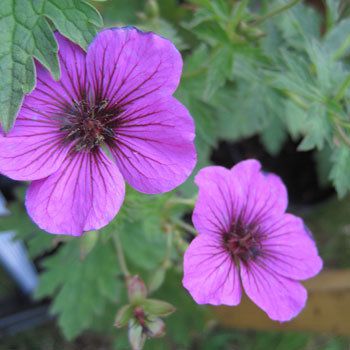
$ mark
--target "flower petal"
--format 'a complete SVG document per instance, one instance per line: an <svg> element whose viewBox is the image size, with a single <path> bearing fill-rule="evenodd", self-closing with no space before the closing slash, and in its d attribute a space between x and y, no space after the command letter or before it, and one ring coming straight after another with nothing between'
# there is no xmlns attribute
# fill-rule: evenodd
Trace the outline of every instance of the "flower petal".
<svg viewBox="0 0 350 350"><path fill-rule="evenodd" d="M33 134L33 137L22 137L14 138L6 137L0 138L0 173L1 173L15 180L36 180L44 178L55 172L60 167L66 156L70 148L61 146L61 140L52 136L49 132L48 134Z"/></svg>
<svg viewBox="0 0 350 350"><path fill-rule="evenodd" d="M73 103L84 98L87 88L85 56L85 52L77 45L68 40L58 33L56 33L56 39L59 45L59 52L58 52L61 74L60 81L55 81L50 74L40 63L36 62L36 68L37 80L35 89L26 98L22 109L19 118L28 119L35 121L44 119L47 123L50 122L57 126L61 120L63 113L67 113L70 109ZM28 112L32 112L29 118Z"/></svg>
<svg viewBox="0 0 350 350"><path fill-rule="evenodd" d="M28 190L26 200L26 206L29 214L32 218L42 229L55 234L65 234L78 236L87 231L101 228L111 221L119 210L124 198L125 188L123 179L115 164L108 159L101 150L89 153L85 152L77 153L73 156L68 157L57 172L45 179L32 182Z"/></svg>
<svg viewBox="0 0 350 350"><path fill-rule="evenodd" d="M228 169L218 166L210 166L199 171L195 178L195 182L199 188L199 194L195 206L192 218L195 227L199 233L214 234L221 234L229 232L234 217L240 209L239 204L242 202L240 190L240 185Z"/></svg>
<svg viewBox="0 0 350 350"><path fill-rule="evenodd" d="M238 304L241 299L241 286L238 271L232 260L231 256L225 252L221 246L221 242L214 236L205 234L201 234L192 241L184 255L184 272L183 285L190 293L193 298L198 304L227 305L233 306Z"/></svg>
<svg viewBox="0 0 350 350"><path fill-rule="evenodd" d="M248 265L242 264L240 273L243 286L246 293L252 301L265 311L272 320L281 321L288 321L300 313L305 305L307 298L307 293L304 287L298 282L288 278L286 278L275 273L266 266L261 266L254 262L249 262Z"/></svg>
<svg viewBox="0 0 350 350"><path fill-rule="evenodd" d="M174 92L179 84L182 68L182 62L181 55L172 43L166 39L152 33L144 33L132 27L108 29L99 33L88 49L87 58L87 67L89 76L96 95L95 99L107 99L121 108L143 97L156 93L168 96Z"/></svg>
<svg viewBox="0 0 350 350"><path fill-rule="evenodd" d="M59 48L59 58L61 73L61 75L59 83L61 87L65 92L69 102L82 100L87 97L85 92L89 90L88 86L89 82L87 78L86 53L77 45L64 37L57 32L55 35Z"/></svg>
<svg viewBox="0 0 350 350"><path fill-rule="evenodd" d="M243 200L244 212L243 216L245 221L249 223L253 221L257 222L262 219L266 219L271 215L284 213L288 204L288 197L286 188L281 179L277 176L273 174L263 173L261 170L261 165L257 160L252 159L243 161L234 166L231 170L232 175L240 182L243 194Z"/></svg>
<svg viewBox="0 0 350 350"><path fill-rule="evenodd" d="M126 111L118 117L118 126L115 130L116 134L115 143L111 148L111 152L115 158L118 166L126 181L133 187L142 192L152 194L165 192L173 189L185 181L192 171L196 162L196 153L194 145L194 123L186 108L173 97L145 98L128 107Z"/></svg>
<svg viewBox="0 0 350 350"><path fill-rule="evenodd" d="M286 214L280 219L262 223L261 230L267 233L265 238L262 242L262 254L260 258L264 264L268 265L270 269L281 275L294 279L303 280L314 276L319 273L322 268L322 261L318 254L315 243L301 219L291 214Z"/></svg>
<svg viewBox="0 0 350 350"><path fill-rule="evenodd" d="M81 49L57 33L56 37L59 43L59 54L61 69L61 82L54 81L50 74L40 63L36 63L37 84L33 92L26 96L13 129L5 137L1 135L0 140L1 153L0 158L0 172L16 180L37 180L48 176L56 171L61 165L69 149L69 145L64 145L63 136L60 131L62 114L67 112L73 100L78 98L79 93L77 91L84 80L85 53Z"/></svg>

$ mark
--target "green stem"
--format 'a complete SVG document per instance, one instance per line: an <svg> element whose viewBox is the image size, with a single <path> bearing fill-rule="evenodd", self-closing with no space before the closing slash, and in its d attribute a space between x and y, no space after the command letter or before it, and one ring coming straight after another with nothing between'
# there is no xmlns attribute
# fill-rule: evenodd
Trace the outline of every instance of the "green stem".
<svg viewBox="0 0 350 350"><path fill-rule="evenodd" d="M194 228L194 227L186 223L179 219L172 219L173 223L179 227L180 227L186 231L191 233L197 236L197 232Z"/></svg>
<svg viewBox="0 0 350 350"><path fill-rule="evenodd" d="M254 24L260 24L266 20L280 14L281 13L291 8L302 1L303 0L293 0L288 3L275 9L268 13L258 18L254 21Z"/></svg>
<svg viewBox="0 0 350 350"><path fill-rule="evenodd" d="M293 93L289 91L284 91L284 94L297 105L301 108L305 110L309 109L308 108L308 105L304 102L302 98L296 94Z"/></svg>
<svg viewBox="0 0 350 350"><path fill-rule="evenodd" d="M336 60L340 59L345 53L348 49L350 45L350 38L348 37L340 47L332 56L333 59Z"/></svg>
<svg viewBox="0 0 350 350"><path fill-rule="evenodd" d="M123 250L122 244L120 240L119 235L118 233L114 234L113 235L113 239L117 254L117 256L121 270L125 278L130 276L130 273L127 266Z"/></svg>
<svg viewBox="0 0 350 350"><path fill-rule="evenodd" d="M340 125L335 121L334 120L335 127L337 132L344 144L350 147L350 140L348 136L344 131Z"/></svg>
<svg viewBox="0 0 350 350"><path fill-rule="evenodd" d="M170 260L172 248L173 242L173 235L172 231L168 231L170 232L167 232L166 246L166 250L164 259L163 264L166 269L168 265Z"/></svg>
<svg viewBox="0 0 350 350"><path fill-rule="evenodd" d="M186 198L176 197L168 200L167 204L171 207L173 206L180 205L188 206L192 208L195 206L196 197L190 198Z"/></svg>
<svg viewBox="0 0 350 350"><path fill-rule="evenodd" d="M337 101L340 101L344 96L346 92L350 85L350 74L343 82L340 87L335 97L336 102Z"/></svg>

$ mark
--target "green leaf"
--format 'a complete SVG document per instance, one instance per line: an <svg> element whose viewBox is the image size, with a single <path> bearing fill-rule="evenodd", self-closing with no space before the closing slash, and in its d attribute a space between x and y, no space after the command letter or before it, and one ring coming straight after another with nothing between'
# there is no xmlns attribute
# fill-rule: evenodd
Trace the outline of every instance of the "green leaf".
<svg viewBox="0 0 350 350"><path fill-rule="evenodd" d="M308 117L306 111L290 100L285 100L285 121L288 131L292 138L296 141L302 136L304 135L306 122Z"/></svg>
<svg viewBox="0 0 350 350"><path fill-rule="evenodd" d="M330 139L332 132L332 127L327 117L327 112L323 105L313 104L309 109L307 113L307 118L305 126L305 137L299 145L297 150L306 151L316 148L320 150L323 148L325 141Z"/></svg>
<svg viewBox="0 0 350 350"><path fill-rule="evenodd" d="M335 187L340 198L344 197L346 193L350 190L350 179L349 175L350 171L350 150L347 146L343 146L338 148L333 152L331 160L332 160L333 164L330 174L330 178L334 184Z"/></svg>
<svg viewBox="0 0 350 350"><path fill-rule="evenodd" d="M328 32L326 34L323 41L323 46L326 52L332 55L336 58L341 58L346 55L350 55L350 41L349 37L350 25L350 19L348 18L343 20L337 24Z"/></svg>
<svg viewBox="0 0 350 350"><path fill-rule="evenodd" d="M303 51L307 45L309 40L313 38L320 38L321 16L313 7L302 4L298 4L291 9L274 18L273 22L277 25L283 36L285 41L285 45L287 44L296 49ZM284 0L276 1L281 5L285 4Z"/></svg>
<svg viewBox="0 0 350 350"><path fill-rule="evenodd" d="M56 80L60 75L57 53L57 44L47 19L50 19L61 33L85 49L96 33L96 29L102 25L102 21L97 11L92 6L81 0L38 0L34 1L22 0L3 0L0 9L0 72L1 76L0 89L0 121L3 129L9 130L13 124L25 94L29 93L34 88L35 82L34 58L40 61L51 73Z"/></svg>
<svg viewBox="0 0 350 350"><path fill-rule="evenodd" d="M332 96L339 86L339 82L343 80L346 75L346 72L341 62L337 62L333 59L331 51L329 49L322 47L317 41L312 41L309 45L306 50L309 56L311 62L315 71L316 76L316 80L315 84L316 86L324 96Z"/></svg>
<svg viewBox="0 0 350 350"><path fill-rule="evenodd" d="M218 47L214 52L209 65L204 93L203 97L205 101L209 101L217 90L225 84L226 80L231 78L233 69L233 63L234 57L233 52L231 48L227 46Z"/></svg>
<svg viewBox="0 0 350 350"><path fill-rule="evenodd" d="M166 237L161 226L167 215L165 205L169 197L169 194L151 196L139 193L129 187L122 210L118 214L117 218L102 230L105 235L118 233L123 246L124 252L128 260L136 267L144 271L155 269L164 259L166 243Z"/></svg>
<svg viewBox="0 0 350 350"><path fill-rule="evenodd" d="M60 33L75 42L82 47L86 49L88 45L92 40L96 34L96 30L103 25L102 18L95 8L86 2L81 0L46 0L45 9L44 7L43 15L52 21Z"/></svg>
<svg viewBox="0 0 350 350"><path fill-rule="evenodd" d="M154 236L154 232L145 231L144 227L142 222L137 222L133 223L129 223L127 227L121 233L121 239L127 258L136 266L144 270L153 270L164 260L166 242L165 241L165 235L160 232L160 228L158 228L158 235Z"/></svg>
<svg viewBox="0 0 350 350"><path fill-rule="evenodd" d="M260 138L267 151L272 155L277 155L280 151L284 144L287 138L287 134L283 123L281 119L276 117L277 118L271 118L271 121L262 132Z"/></svg>
<svg viewBox="0 0 350 350"><path fill-rule="evenodd" d="M80 250L80 239L72 239L61 248L56 254L51 257L47 258L44 262L45 271L41 276L38 290L36 292L36 298L40 298L55 295L51 311L58 316L58 322L64 334L67 339L72 339L78 335L81 331L90 327L96 322L96 318L103 315L109 302L116 302L123 282L118 280L119 269L112 243L110 242L103 243L99 241L85 258L81 257Z"/></svg>
<svg viewBox="0 0 350 350"><path fill-rule="evenodd" d="M326 0L326 10L327 28L328 30L331 29L338 20L340 15L340 10L341 0Z"/></svg>
<svg viewBox="0 0 350 350"><path fill-rule="evenodd" d="M217 94L213 98L212 103L217 109L217 114L216 131L221 139L234 140L244 137L248 137L262 130L267 126L270 117L267 102L270 97L265 85L253 81L249 82L245 82L240 79L237 88L228 87L219 90Z"/></svg>

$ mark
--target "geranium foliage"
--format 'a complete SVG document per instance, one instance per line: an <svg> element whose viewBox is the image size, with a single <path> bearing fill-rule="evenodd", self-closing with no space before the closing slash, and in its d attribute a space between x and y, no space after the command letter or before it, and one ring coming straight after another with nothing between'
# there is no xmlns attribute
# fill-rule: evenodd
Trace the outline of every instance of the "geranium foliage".
<svg viewBox="0 0 350 350"><path fill-rule="evenodd" d="M162 191L145 190L139 186L126 187L125 200L117 216L112 220L116 210L108 217L108 225L98 230L86 232L80 238L49 235L32 223L25 212L23 191L18 192L17 201L9 205L10 215L0 220L0 229L16 230L18 237L26 242L31 255L43 270L35 297L52 299L51 312L57 317L59 326L66 337L71 340L87 329L99 331L115 340L117 348L126 346L127 336L135 348L163 349L169 347L189 348L211 326L205 309L197 307L181 284L183 257L189 243L197 233L190 220L197 194L194 177L200 169L211 164L212 152L222 140L232 143L255 136L266 152L272 156L278 155L286 143L292 141L298 152L312 151L320 183L335 189L340 198L350 191L350 102L349 34L350 26L350 9L346 1L327 0L322 11L297 0L190 0L186 1L168 0L113 0L89 3L81 0L5 0L0 8L1 47L0 52L0 117L2 129L10 132L25 95L31 92L35 85L35 60L57 80L61 72L57 54L58 48L54 33L56 29L84 54L100 27L122 27L132 25L143 31L151 31L170 40L180 52L183 60L182 76L174 96L189 112L195 123L197 164L191 176L179 187L167 193L156 194L175 188L187 175L175 180L176 169L169 175L175 186L165 186L160 179L153 178L152 187L162 187ZM37 210L43 201L39 200L30 210ZM117 327L125 326L128 330L117 330L114 323L117 316ZM102 25L100 15L92 5L96 6L105 21ZM164 337L149 342L145 338ZM231 167L239 160L233 157ZM55 223L47 220L47 227ZM167 135L163 134L159 138L166 139Z"/></svg>

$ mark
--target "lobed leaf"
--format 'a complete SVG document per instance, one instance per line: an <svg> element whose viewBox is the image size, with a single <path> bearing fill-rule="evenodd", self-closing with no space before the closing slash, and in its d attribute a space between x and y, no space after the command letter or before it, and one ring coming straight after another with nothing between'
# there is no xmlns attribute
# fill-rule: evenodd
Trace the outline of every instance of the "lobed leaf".
<svg viewBox="0 0 350 350"><path fill-rule="evenodd" d="M85 49L96 33L97 28L102 25L102 19L96 10L83 0L2 0L0 8L0 72L1 76L0 85L0 121L3 129L7 131L12 127L19 109L23 101L24 95L32 91L35 85L35 79L34 58L41 62L51 73L55 79L59 79L60 72L57 54L58 48L50 24L50 20L61 33Z"/></svg>
<svg viewBox="0 0 350 350"><path fill-rule="evenodd" d="M123 282L118 280L119 270L116 255L110 242L102 243L100 240L85 257L81 257L80 240L76 239L72 239L61 248L58 253L46 259L44 263L45 270L41 275L39 287L36 293L36 298L42 298L56 294L51 310L53 313L58 315L58 322L64 334L67 339L72 339L78 335L82 330L93 327L97 317L104 314L110 301L116 303Z"/></svg>

